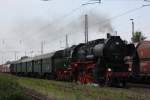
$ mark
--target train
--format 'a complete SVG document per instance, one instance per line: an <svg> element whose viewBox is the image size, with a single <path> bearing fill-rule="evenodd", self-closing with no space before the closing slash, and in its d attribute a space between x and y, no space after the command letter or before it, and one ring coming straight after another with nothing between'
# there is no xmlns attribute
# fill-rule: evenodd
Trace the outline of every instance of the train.
<svg viewBox="0 0 150 100"><path fill-rule="evenodd" d="M130 61L130 67L131 71L130 80L131 82L142 83L148 83L149 85L150 81L150 41L145 41L147 40L143 41L142 41L136 44L135 43L135 48L133 53L132 58Z"/></svg>
<svg viewBox="0 0 150 100"><path fill-rule="evenodd" d="M3 64L1 65L0 66L0 73L10 73L10 64Z"/></svg>
<svg viewBox="0 0 150 100"><path fill-rule="evenodd" d="M123 87L126 86L127 80L130 74L130 68L128 63L126 63L125 58L128 57L132 56L133 52L134 44L130 44L120 38L120 36L112 36L108 33L106 39L98 39L91 41L87 43L81 43L77 45L74 45L68 48L49 53L36 56L32 57L22 57L21 59L14 61L12 61L8 64L10 64L10 72L13 74L20 76L26 76L39 77L62 81L67 81L76 82L82 84L92 84L105 85L109 86L116 85Z"/></svg>

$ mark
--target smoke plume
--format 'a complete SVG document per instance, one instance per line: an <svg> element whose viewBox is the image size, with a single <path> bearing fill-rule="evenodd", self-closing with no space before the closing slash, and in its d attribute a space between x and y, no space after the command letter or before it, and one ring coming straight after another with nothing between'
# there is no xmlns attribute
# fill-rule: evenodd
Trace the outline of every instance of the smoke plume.
<svg viewBox="0 0 150 100"><path fill-rule="evenodd" d="M57 22L58 21L54 19L52 22L42 19L39 18L30 20L18 21L14 28L13 29L14 34L18 40L19 41L20 39L22 44L21 50L27 50L31 49L40 52L41 45L41 41L45 40L43 41L45 41L44 47L45 45L45 51L49 52L48 51L60 49L61 46L59 45L62 45L62 47L65 47L65 34L69 34L70 39L69 44L73 44L81 42L83 42L84 38L84 15L82 14L83 15L78 15L78 16L73 18L73 19L62 21L61 20ZM107 16L103 14L100 14L91 12L87 12L88 17L89 29L89 30L92 35L92 31L94 33L105 33L112 32L113 30L111 23ZM15 46L14 44L14 48L17 48ZM61 42L63 43L60 43Z"/></svg>

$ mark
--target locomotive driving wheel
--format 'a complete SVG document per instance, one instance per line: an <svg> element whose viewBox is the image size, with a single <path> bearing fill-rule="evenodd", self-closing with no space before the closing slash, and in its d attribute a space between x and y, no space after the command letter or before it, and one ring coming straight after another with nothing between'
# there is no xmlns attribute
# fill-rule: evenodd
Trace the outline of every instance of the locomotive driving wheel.
<svg viewBox="0 0 150 100"><path fill-rule="evenodd" d="M126 81L125 80L121 80L121 82L119 79L118 86L121 87L126 87Z"/></svg>
<svg viewBox="0 0 150 100"><path fill-rule="evenodd" d="M93 81L93 79L91 75L86 73L87 72L81 72L83 73L79 73L78 78L78 80L77 81L81 84L91 84Z"/></svg>
<svg viewBox="0 0 150 100"><path fill-rule="evenodd" d="M77 80L78 83L83 84L89 84L93 83L93 79L92 74L85 71L81 71L83 72L79 72Z"/></svg>
<svg viewBox="0 0 150 100"><path fill-rule="evenodd" d="M108 86L112 86L112 78L108 76L106 76L105 79L105 85Z"/></svg>

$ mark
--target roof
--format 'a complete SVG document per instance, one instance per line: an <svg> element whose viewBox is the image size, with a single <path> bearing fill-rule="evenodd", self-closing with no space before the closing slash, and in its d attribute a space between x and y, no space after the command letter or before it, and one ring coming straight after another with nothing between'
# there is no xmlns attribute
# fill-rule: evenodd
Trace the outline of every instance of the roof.
<svg viewBox="0 0 150 100"><path fill-rule="evenodd" d="M28 62L34 60L38 60L43 59L50 58L56 53L54 52L50 53L48 53L36 56L32 57L29 57L17 60L11 61L10 60L9 64L14 64L24 62Z"/></svg>
<svg viewBox="0 0 150 100"><path fill-rule="evenodd" d="M36 56L31 58L32 60L36 60L48 58L52 57L55 53L56 52L51 52L53 53L48 53Z"/></svg>
<svg viewBox="0 0 150 100"><path fill-rule="evenodd" d="M25 58L19 61L23 62L28 62L33 60L33 58L31 57L27 57L29 58Z"/></svg>
<svg viewBox="0 0 150 100"><path fill-rule="evenodd" d="M139 43L139 47L142 48L150 48L150 41L143 41Z"/></svg>
<svg viewBox="0 0 150 100"><path fill-rule="evenodd" d="M22 61L20 60L13 60L15 61L11 61L8 63L6 64L13 64L20 63Z"/></svg>
<svg viewBox="0 0 150 100"><path fill-rule="evenodd" d="M143 59L141 58L150 58L150 41L144 41L140 42L137 46L137 49L139 57L139 58Z"/></svg>

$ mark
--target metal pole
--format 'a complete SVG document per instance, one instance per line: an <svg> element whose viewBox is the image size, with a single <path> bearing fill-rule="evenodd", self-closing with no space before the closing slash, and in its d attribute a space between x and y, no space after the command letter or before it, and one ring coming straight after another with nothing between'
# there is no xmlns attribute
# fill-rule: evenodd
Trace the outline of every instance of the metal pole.
<svg viewBox="0 0 150 100"><path fill-rule="evenodd" d="M88 16L89 15L85 14L85 43L88 43Z"/></svg>
<svg viewBox="0 0 150 100"><path fill-rule="evenodd" d="M66 33L66 48L68 48L69 47L68 42L68 35Z"/></svg>
<svg viewBox="0 0 150 100"><path fill-rule="evenodd" d="M87 40L86 39L86 14L85 17L85 44Z"/></svg>
<svg viewBox="0 0 150 100"><path fill-rule="evenodd" d="M87 34L86 33L87 37L87 44L88 42L88 16L87 14L86 21L86 32Z"/></svg>
<svg viewBox="0 0 150 100"><path fill-rule="evenodd" d="M116 37L118 33L116 30L115 33Z"/></svg>
<svg viewBox="0 0 150 100"><path fill-rule="evenodd" d="M16 59L16 53L18 52L14 51L15 61Z"/></svg>
<svg viewBox="0 0 150 100"><path fill-rule="evenodd" d="M27 56L26 51L25 52L25 56Z"/></svg>
<svg viewBox="0 0 150 100"><path fill-rule="evenodd" d="M46 41L42 41L41 44L41 54L45 53L44 52L44 42Z"/></svg>
<svg viewBox="0 0 150 100"><path fill-rule="evenodd" d="M134 37L134 21L133 20L135 19L130 19L132 22L132 37Z"/></svg>
<svg viewBox="0 0 150 100"><path fill-rule="evenodd" d="M3 64L3 55L2 57L2 66Z"/></svg>

